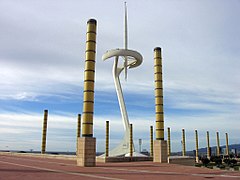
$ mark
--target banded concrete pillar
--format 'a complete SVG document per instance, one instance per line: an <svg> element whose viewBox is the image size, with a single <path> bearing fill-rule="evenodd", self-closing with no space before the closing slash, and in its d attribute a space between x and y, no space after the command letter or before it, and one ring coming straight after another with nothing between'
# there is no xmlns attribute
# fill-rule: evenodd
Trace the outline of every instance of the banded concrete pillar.
<svg viewBox="0 0 240 180"><path fill-rule="evenodd" d="M97 21L94 19L90 19L87 23L86 43L85 60L84 83L83 107L82 118L82 138L78 138L78 146L77 165L80 166L86 166L91 167L96 165L96 140L93 136L93 124L94 102L94 91L95 71L95 67L96 45L96 33Z"/></svg>
<svg viewBox="0 0 240 180"><path fill-rule="evenodd" d="M195 134L196 146L196 161L198 164L199 161L199 159L198 154L199 156L198 149L199 149L198 144L198 132L199 131L195 130Z"/></svg>
<svg viewBox="0 0 240 180"><path fill-rule="evenodd" d="M81 132L81 114L78 114L77 125L77 137L76 150L78 150L78 138L80 138ZM77 154L77 151L76 152Z"/></svg>
<svg viewBox="0 0 240 180"><path fill-rule="evenodd" d="M130 144L130 157L133 157L133 127L131 123L130 126L130 134L129 138L130 136L130 142L129 140Z"/></svg>
<svg viewBox="0 0 240 180"><path fill-rule="evenodd" d="M83 112L82 137L93 137L93 120L94 100L94 91L95 71L95 66L96 46L96 27L97 21L93 19L90 19L87 24L87 36L86 45L85 58L86 58L85 62L84 81L84 85L83 108Z"/></svg>
<svg viewBox="0 0 240 180"><path fill-rule="evenodd" d="M78 114L77 128L77 138L79 138L81 134L81 114Z"/></svg>
<svg viewBox="0 0 240 180"><path fill-rule="evenodd" d="M153 157L153 126L150 126L150 156Z"/></svg>
<svg viewBox="0 0 240 180"><path fill-rule="evenodd" d="M229 155L229 150L228 137L228 133L225 133L226 137L226 155Z"/></svg>
<svg viewBox="0 0 240 180"><path fill-rule="evenodd" d="M168 143L167 141L168 145L168 156L171 156L171 143L170 139L171 141L170 136L170 127L168 127Z"/></svg>
<svg viewBox="0 0 240 180"><path fill-rule="evenodd" d="M219 132L216 132L217 145L217 149L216 154L218 156L220 156L220 143L219 136Z"/></svg>
<svg viewBox="0 0 240 180"><path fill-rule="evenodd" d="M44 117L43 121L42 134L42 142L41 153L44 154L45 154L46 150L46 142L47 128L48 113L48 110L44 110Z"/></svg>
<svg viewBox="0 0 240 180"><path fill-rule="evenodd" d="M182 156L186 156L186 150L185 137L185 131L186 130L182 129Z"/></svg>
<svg viewBox="0 0 240 180"><path fill-rule="evenodd" d="M207 131L207 158L210 159L211 155L210 143L209 136L209 131Z"/></svg>
<svg viewBox="0 0 240 180"><path fill-rule="evenodd" d="M161 48L158 47L154 49L154 70L155 82L155 105L156 123L156 140L164 140L164 119L163 100L163 94L162 75L162 61Z"/></svg>
<svg viewBox="0 0 240 180"><path fill-rule="evenodd" d="M105 153L105 157L108 157L109 155L109 121L106 121L106 146Z"/></svg>
<svg viewBox="0 0 240 180"><path fill-rule="evenodd" d="M167 162L167 141L164 140L164 118L163 99L163 92L162 73L162 59L161 48L157 46L154 50L154 67L155 87L155 106L156 126L156 134L155 132L156 139L154 142L154 151L153 155L154 155L153 161L162 163Z"/></svg>

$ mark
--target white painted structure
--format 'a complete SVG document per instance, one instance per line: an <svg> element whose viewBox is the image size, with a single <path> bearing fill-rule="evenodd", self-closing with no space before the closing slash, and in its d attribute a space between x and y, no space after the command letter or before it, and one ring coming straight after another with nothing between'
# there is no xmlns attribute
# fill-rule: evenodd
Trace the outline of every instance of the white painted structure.
<svg viewBox="0 0 240 180"><path fill-rule="evenodd" d="M125 132L124 135L122 142L116 147L109 152L109 156L114 156L127 155L130 151L130 136L129 138L130 132L130 126L127 112L126 108L123 94L119 77L122 71L125 70L125 80L127 77L127 70L133 68L137 67L142 64L143 59L142 55L136 51L127 49L127 15L126 2L125 5L125 49L116 49L110 50L105 53L102 58L104 61L108 59L113 57L115 58L112 71L116 90L120 108L123 123ZM123 61L123 63L121 63L121 62L121 57ZM135 149L133 146L133 151L135 151Z"/></svg>

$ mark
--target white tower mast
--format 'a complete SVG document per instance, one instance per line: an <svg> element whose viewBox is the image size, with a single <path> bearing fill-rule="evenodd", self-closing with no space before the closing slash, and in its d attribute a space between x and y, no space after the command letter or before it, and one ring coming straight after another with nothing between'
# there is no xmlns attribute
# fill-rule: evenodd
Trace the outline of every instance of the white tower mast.
<svg viewBox="0 0 240 180"><path fill-rule="evenodd" d="M125 80L127 77L127 71L128 67L129 69L137 67L142 64L142 55L136 51L128 49L127 25L127 10L126 1L125 3L125 26L124 45L124 49L113 49L108 51L104 54L102 58L104 61L110 58L114 57L115 59L113 65L113 70L112 70L115 87L117 94L119 104L123 123L125 132L124 131L124 136L122 142L116 147L109 152L109 156L114 156L125 155L129 153L130 147L130 140L129 136L130 128L128 116L125 103L123 94L119 77L122 71L125 70ZM120 58L118 57L120 57L124 60L123 64L119 64ZM134 145L133 147L133 152L134 150Z"/></svg>
<svg viewBox="0 0 240 180"><path fill-rule="evenodd" d="M124 37L124 42L125 48L127 51L128 47L128 38L127 23L127 4L125 1L124 5L125 3L125 22ZM125 56L124 57L125 61L124 62L125 78L126 81L127 79L127 67L128 69L127 64L128 59L127 58L129 57Z"/></svg>

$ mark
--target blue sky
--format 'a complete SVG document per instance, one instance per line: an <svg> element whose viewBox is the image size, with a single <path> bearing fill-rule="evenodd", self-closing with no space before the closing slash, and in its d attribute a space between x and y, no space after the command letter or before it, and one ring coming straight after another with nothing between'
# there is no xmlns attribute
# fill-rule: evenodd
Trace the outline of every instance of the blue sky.
<svg viewBox="0 0 240 180"><path fill-rule="evenodd" d="M41 144L41 131L44 108L49 110L47 150L75 151L77 114L82 112L83 81L86 23L88 19L93 18L98 20L97 33L97 45L95 99L94 134L97 139L97 148L100 152L104 149L105 127L105 121L109 119L111 138L110 144L113 148L120 140L123 134L123 128L111 71L112 65L111 61L102 62L101 58L106 50L123 47L123 1L99 1L95 0L89 1L59 1L1 0L0 5L0 127L0 149L40 150ZM194 149L194 130L199 129L200 148L206 146L206 131L210 131L211 145L216 145L216 131L220 132L221 144L224 144L224 133L229 132L229 143L240 143L240 111L240 78L239 74L240 60L240 29L239 16L240 2L236 0L203 0L161 1L163 0L139 1L128 0L129 49L135 49L143 55L144 61L140 67L129 70L127 82L122 76L123 89L130 121L134 127L134 138L136 144L139 138L143 138L143 148L149 149L149 125L155 125L154 101L153 50L156 46L162 47L163 55L163 64L165 128L172 127L172 151L181 151L181 129L186 128L187 150Z"/></svg>

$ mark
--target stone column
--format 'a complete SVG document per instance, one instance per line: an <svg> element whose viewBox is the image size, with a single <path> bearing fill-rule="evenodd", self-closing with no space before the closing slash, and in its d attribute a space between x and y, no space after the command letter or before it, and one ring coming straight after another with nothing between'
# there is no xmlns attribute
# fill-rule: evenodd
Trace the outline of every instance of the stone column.
<svg viewBox="0 0 240 180"><path fill-rule="evenodd" d="M81 114L78 114L77 125L77 137L76 148L76 152L77 154L78 144L78 138L80 138L81 132Z"/></svg>
<svg viewBox="0 0 240 180"><path fill-rule="evenodd" d="M77 128L77 138L80 137L81 133L81 114L78 114Z"/></svg>
<svg viewBox="0 0 240 180"><path fill-rule="evenodd" d="M43 122L42 135L42 144L41 153L44 154L45 154L46 148L46 142L47 128L48 113L48 110L44 110L44 118Z"/></svg>
<svg viewBox="0 0 240 180"><path fill-rule="evenodd" d="M150 126L150 156L153 157L153 126Z"/></svg>
<svg viewBox="0 0 240 180"><path fill-rule="evenodd" d="M171 144L170 131L170 127L168 127L168 143L167 141L168 145L168 156L171 156Z"/></svg>
<svg viewBox="0 0 240 180"><path fill-rule="evenodd" d="M77 166L87 166L91 167L96 166L96 140L93 136L93 124L94 102L94 87L95 71L95 67L96 45L96 31L97 21L94 19L90 19L87 23L87 31L86 35L87 35L86 45L85 58L84 85L83 107L82 132L82 138L78 138Z"/></svg>
<svg viewBox="0 0 240 180"><path fill-rule="evenodd" d="M130 139L130 157L133 157L133 127L131 123L130 125L130 137L129 135Z"/></svg>
<svg viewBox="0 0 240 180"><path fill-rule="evenodd" d="M211 155L210 143L209 138L209 131L207 131L207 158L210 159Z"/></svg>
<svg viewBox="0 0 240 180"><path fill-rule="evenodd" d="M220 143L219 136L219 132L216 132L217 144L217 148L216 155L219 156L220 156Z"/></svg>
<svg viewBox="0 0 240 180"><path fill-rule="evenodd" d="M225 133L226 137L226 155L229 155L229 150L228 137L228 133Z"/></svg>
<svg viewBox="0 0 240 180"><path fill-rule="evenodd" d="M163 99L163 92L162 73L162 60L161 49L160 47L156 47L154 50L154 67L155 87L155 104L156 124L156 139L154 142L154 150L153 154L154 156L153 161L156 162L164 163L167 162L167 141L164 140L164 118Z"/></svg>
<svg viewBox="0 0 240 180"><path fill-rule="evenodd" d="M196 146L196 161L198 164L199 161L199 159L198 154L199 156L198 149L199 149L198 146L198 132L199 131L195 130L195 134Z"/></svg>
<svg viewBox="0 0 240 180"><path fill-rule="evenodd" d="M186 149L185 136L185 131L186 130L182 129L182 156L186 156Z"/></svg>
<svg viewBox="0 0 240 180"><path fill-rule="evenodd" d="M106 121L106 144L105 157L108 157L109 155L109 121Z"/></svg>

